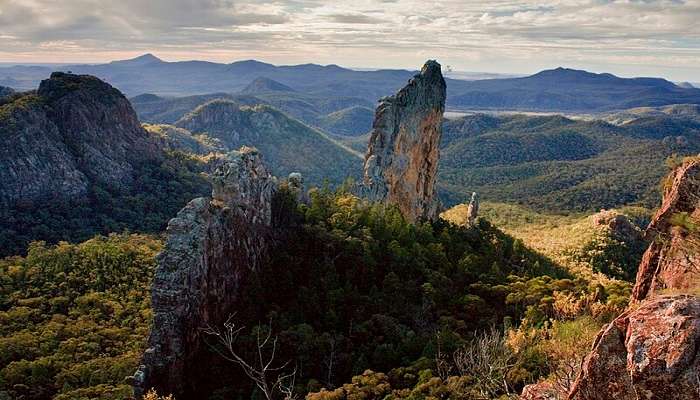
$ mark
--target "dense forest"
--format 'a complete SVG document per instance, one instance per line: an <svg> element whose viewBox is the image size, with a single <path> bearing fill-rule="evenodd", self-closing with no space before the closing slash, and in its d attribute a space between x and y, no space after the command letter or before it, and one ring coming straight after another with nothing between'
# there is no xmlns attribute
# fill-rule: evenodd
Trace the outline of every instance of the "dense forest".
<svg viewBox="0 0 700 400"><path fill-rule="evenodd" d="M191 199L209 194L211 189L208 180L202 173L205 167L201 162L191 155L176 151L164 153L164 160L144 162L136 166L134 175L135 181L132 189L120 190L102 184L98 181L93 182L86 197L70 202L50 202L40 206L20 204L16 206L0 210L0 256L5 256L25 253L27 244L34 240L42 240L52 244L63 240L73 242L85 241L96 234L105 235L126 230L145 233L161 233L170 218Z"/></svg>
<svg viewBox="0 0 700 400"><path fill-rule="evenodd" d="M575 212L595 212L601 209L635 205L654 208L660 201L658 184L667 171L664 161L673 154L680 156L697 154L700 150L697 133L700 129L697 117L660 115L637 117L618 126L601 120L585 120L571 119L561 116L529 116L525 115L493 116L477 114L445 122L443 135L440 172L441 195L447 204L462 203L475 191L489 201L517 204L542 212L568 213Z"/></svg>
<svg viewBox="0 0 700 400"><path fill-rule="evenodd" d="M296 373L294 391L311 399L397 398L495 398L517 392L524 384L555 373L586 351L573 345L581 335L590 335L626 305L630 285L619 281L594 282L572 276L551 261L531 251L483 219L475 227L461 227L442 221L412 225L395 208L363 201L341 189L312 189L310 205L299 204L283 189L276 198L276 218L284 218L290 239L280 241L269 265L250 277L233 319L242 329L233 348L245 358L252 357L258 332L268 332L277 339L276 364ZM146 339L150 319L149 288L160 241L147 236L126 234L96 237L78 245L63 243L51 247L37 241L29 246L26 257L11 257L0 262L0 316L3 338L0 342L0 398L48 399L109 398L123 396L129 387L123 379L134 372ZM203 373L202 398L252 398L262 396L238 367L216 354L226 352L212 336L212 364ZM474 349L488 343L501 367L491 375L463 363L479 361Z"/></svg>

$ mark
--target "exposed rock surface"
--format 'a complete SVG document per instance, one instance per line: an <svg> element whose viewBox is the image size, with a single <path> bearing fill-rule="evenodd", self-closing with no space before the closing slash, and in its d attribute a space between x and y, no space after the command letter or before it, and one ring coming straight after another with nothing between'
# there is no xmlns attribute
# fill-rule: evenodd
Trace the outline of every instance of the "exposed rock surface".
<svg viewBox="0 0 700 400"><path fill-rule="evenodd" d="M470 226L474 224L478 215L479 204L478 195L476 192L473 192L468 206L467 213L467 222Z"/></svg>
<svg viewBox="0 0 700 400"><path fill-rule="evenodd" d="M166 246L159 256L152 292L154 319L147 349L140 368L134 377L135 394L139 396L152 387L163 393L172 393L178 396L196 391L195 384L187 379L197 364L194 360L205 350L202 328L222 325L230 314L242 281L247 274L258 269L266 258L271 241L271 201L276 188L275 180L264 165L257 150L243 147L240 152L232 152L213 175L213 198L198 198L192 201L168 223Z"/></svg>
<svg viewBox="0 0 700 400"><path fill-rule="evenodd" d="M593 351L585 360L582 371L569 397L573 400L690 400L700 399L700 387L698 381L700 370L700 358L697 353L700 342L700 300L697 296L678 295L674 296L659 296L645 302L638 308L627 311L606 327L596 338Z"/></svg>
<svg viewBox="0 0 700 400"><path fill-rule="evenodd" d="M439 148L442 132L442 122L445 105L446 85L441 72L440 64L431 60L424 65L420 73L413 78L395 95L382 99L376 110L371 137L364 164L364 194L371 199L397 205L409 221L438 218L439 206L435 185L439 158Z"/></svg>
<svg viewBox="0 0 700 400"><path fill-rule="evenodd" d="M700 261L698 227L697 223L700 216L700 186L698 182L700 171L700 161L696 159L685 162L672 173L667 184L662 204L648 228L646 235L653 240L641 262L632 296L633 303L629 309L601 331L583 365L582 370L569 396L570 400L681 400L700 399L700 313L700 298L697 294Z"/></svg>
<svg viewBox="0 0 700 400"><path fill-rule="evenodd" d="M136 115L127 99L116 89L94 77L59 73L53 73L50 78L41 82L38 91L25 94L0 107L0 204L11 206L19 202L31 204L40 201L73 200L85 194L91 181L98 181L115 188L128 187L132 181L135 163L159 157L160 153L156 144L138 122Z"/></svg>
<svg viewBox="0 0 700 400"><path fill-rule="evenodd" d="M560 394L554 386L554 385L547 381L543 381L534 384L526 385L523 389L522 393L520 397L521 400L558 400L561 398Z"/></svg>
<svg viewBox="0 0 700 400"><path fill-rule="evenodd" d="M662 203L647 230L647 235L654 240L644 255L639 268L632 298L633 301L640 301L663 289L686 290L700 285L700 233L698 229L700 222L700 159L686 162L675 170L669 178Z"/></svg>

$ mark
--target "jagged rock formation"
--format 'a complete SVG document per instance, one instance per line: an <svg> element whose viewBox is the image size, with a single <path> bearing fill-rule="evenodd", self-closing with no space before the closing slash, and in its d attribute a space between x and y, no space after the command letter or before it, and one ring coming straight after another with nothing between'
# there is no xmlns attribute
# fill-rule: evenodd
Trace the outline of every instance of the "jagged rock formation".
<svg viewBox="0 0 700 400"><path fill-rule="evenodd" d="M700 234L698 227L700 212L700 187L698 183L700 160L687 161L673 172L667 184L662 205L647 230L647 236L653 240L642 260L632 296L633 304L629 309L601 331L583 365L582 370L569 396L570 400L635 400L639 399L660 400L700 400L700 298L697 294L700 259Z"/></svg>
<svg viewBox="0 0 700 400"><path fill-rule="evenodd" d="M364 194L371 199L397 205L409 221L438 218L439 206L435 186L439 157L439 145L442 133L442 122L445 103L446 85L441 72L440 64L431 60L424 65L420 73L413 78L395 95L382 99L376 110L371 137L364 164Z"/></svg>
<svg viewBox="0 0 700 400"><path fill-rule="evenodd" d="M607 326L596 338L593 351L585 360L582 371L569 398L577 400L635 400L642 399L695 400L700 398L700 387L697 380L700 369L700 358L697 353L700 340L700 300L697 296L680 295L676 296L660 296L645 302L638 308L629 310Z"/></svg>
<svg viewBox="0 0 700 400"><path fill-rule="evenodd" d="M97 181L114 188L124 188L130 185L133 178L134 164L159 157L161 153L156 144L138 122L136 115L127 99L116 89L94 77L59 73L53 73L50 78L41 82L38 91L25 94L0 107L0 200L0 204L11 206L19 202L26 205L42 201L74 200L86 194L90 181Z"/></svg>
<svg viewBox="0 0 700 400"><path fill-rule="evenodd" d="M661 290L670 289L684 290L700 286L700 234L697 229L700 222L700 159L685 163L675 170L669 178L661 206L654 217L647 231L647 235L653 236L654 240L644 255L638 271L632 298L633 301L640 301Z"/></svg>
<svg viewBox="0 0 700 400"><path fill-rule="evenodd" d="M187 390L192 391L196 382L188 382L188 376L196 366L195 360L205 349L202 328L222 325L231 313L241 283L247 274L258 269L266 258L271 241L271 215L272 199L276 186L275 180L263 163L257 149L243 148L238 152L232 152L213 175L213 198L198 198L193 200L168 223L166 246L159 256L152 292L154 319L147 349L143 357L142 365L134 377L135 393L138 397L153 386L162 393L172 393L178 396Z"/></svg>

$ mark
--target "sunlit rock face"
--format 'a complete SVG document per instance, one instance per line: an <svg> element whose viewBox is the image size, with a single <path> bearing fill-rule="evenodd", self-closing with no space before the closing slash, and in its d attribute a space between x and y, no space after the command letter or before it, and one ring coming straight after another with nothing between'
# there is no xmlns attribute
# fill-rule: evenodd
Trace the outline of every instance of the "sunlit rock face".
<svg viewBox="0 0 700 400"><path fill-rule="evenodd" d="M439 146L442 134L442 122L445 105L446 85L441 72L440 64L431 60L424 65L420 73L413 78L395 95L381 99L376 111L369 146L365 157L364 170L364 195L370 199L396 205L408 220L437 219L440 207L436 192L436 177L440 155Z"/></svg>
<svg viewBox="0 0 700 400"><path fill-rule="evenodd" d="M698 229L700 225L700 160L688 160L674 170L667 180L662 204L645 233L651 243L641 262L632 296L630 308L601 331L583 364L582 370L568 398L574 400L700 400L700 300L698 296L700 269L700 237Z"/></svg>
<svg viewBox="0 0 700 400"><path fill-rule="evenodd" d="M700 214L700 160L692 160L685 163L676 169L668 178L662 204L647 230L647 235L654 240L644 255L639 268L633 293L632 300L639 301L652 296L657 292L678 290L685 291L700 286Z"/></svg>

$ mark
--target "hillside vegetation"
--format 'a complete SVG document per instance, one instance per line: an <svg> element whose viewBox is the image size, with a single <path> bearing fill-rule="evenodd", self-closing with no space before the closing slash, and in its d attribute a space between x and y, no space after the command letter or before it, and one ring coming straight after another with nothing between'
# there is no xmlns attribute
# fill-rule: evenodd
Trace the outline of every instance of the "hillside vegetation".
<svg viewBox="0 0 700 400"><path fill-rule="evenodd" d="M176 126L187 129L196 134L204 134L219 141L228 150L237 149L244 145L258 148L264 156L274 175L283 177L292 172L301 172L305 179L311 183L320 184L326 179L335 184L343 183L348 177L359 177L362 164L361 155L340 144L321 131L314 129L270 106L262 105L248 107L226 100L214 100L199 107L177 122Z"/></svg>
<svg viewBox="0 0 700 400"><path fill-rule="evenodd" d="M240 349L247 358L257 331L271 329L279 341L278 360L290 360L298 366L296 392L302 394L328 388L334 395L321 391L314 398L345 398L360 389L351 386L374 385L387 378L402 397L413 391L450 391L465 396L487 393L493 397L517 392L524 384L554 372L558 367L547 356L550 347L565 345L569 333L593 332L625 305L628 288L613 281L598 284L572 276L483 220L473 229L442 223L411 225L394 208L367 203L343 191L311 190L311 205L298 205L284 189L277 197L278 210L291 225L288 240L279 241L269 264L243 284L235 321L245 328L239 338ZM151 318L148 292L156 255L162 246L159 240L139 235L111 235L75 245L64 243L55 246L33 243L26 257L13 257L0 261L0 356L4 361L0 374L0 396L29 399L123 398L130 391L124 378L134 373ZM498 327L487 340L496 340L496 353L507 365L498 371L499 383L495 386L483 382L483 371L444 369L443 357L472 348L492 326ZM259 398L239 369L217 358L197 377L204 398ZM562 320L550 326L549 319Z"/></svg>
<svg viewBox="0 0 700 400"><path fill-rule="evenodd" d="M12 257L0 261L0 399L47 399L66 400L89 399L123 399L131 396L131 388L124 378L134 373L145 345L151 319L149 292L155 264L155 257L162 245L158 239L141 235L111 235L107 237L96 237L83 243L75 245L63 242L55 246L47 246L41 242L35 242L29 248L26 257Z"/></svg>
<svg viewBox="0 0 700 400"><path fill-rule="evenodd" d="M591 212L633 204L649 207L657 205L660 198L658 184L667 171L665 160L673 154L682 155L697 154L700 150L700 122L689 118L667 116L641 117L616 126L599 120L574 120L559 116L536 116L516 115L499 117L477 114L445 122L441 154L440 181L443 196L447 204L461 203L475 191L483 198L490 201L523 205L535 210L561 212Z"/></svg>

